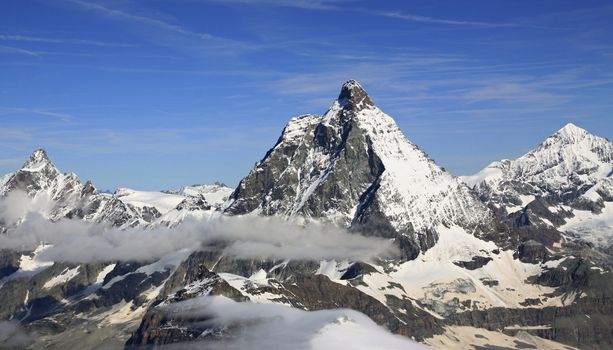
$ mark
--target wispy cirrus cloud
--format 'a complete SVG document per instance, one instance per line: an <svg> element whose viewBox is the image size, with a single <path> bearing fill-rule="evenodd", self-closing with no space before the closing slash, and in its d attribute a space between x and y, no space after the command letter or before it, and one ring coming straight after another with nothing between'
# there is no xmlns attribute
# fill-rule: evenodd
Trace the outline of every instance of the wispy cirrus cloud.
<svg viewBox="0 0 613 350"><path fill-rule="evenodd" d="M12 349L24 348L32 344L36 336L33 334L28 334L22 326L18 322L14 320L8 321L0 321L0 342L3 348Z"/></svg>
<svg viewBox="0 0 613 350"><path fill-rule="evenodd" d="M217 2L227 4L237 4L244 5L263 6L286 7L311 10L338 10L342 8L341 6L351 2L355 2L355 0L207 0L211 2Z"/></svg>
<svg viewBox="0 0 613 350"><path fill-rule="evenodd" d="M378 11L371 9L358 6L343 6L353 3L357 3L360 1L352 0L320 0L316 1L300 0L293 1L287 0L206 0L212 2L217 2L227 4L235 4L257 6L263 6L286 7L309 10L332 11L342 11L366 14L383 17L395 18L397 19L419 23L477 27L488 28L511 28L515 27L549 29L562 29L556 28L529 24L509 22L497 22L465 20L432 17L413 13L409 13L398 11Z"/></svg>
<svg viewBox="0 0 613 350"><path fill-rule="evenodd" d="M73 119L72 115L66 113L56 112L44 109L31 108L11 107L0 107L0 116L5 115L21 115L26 114L57 118L63 122L69 122Z"/></svg>
<svg viewBox="0 0 613 350"><path fill-rule="evenodd" d="M33 57L40 57L40 55L36 52L16 47L0 45L0 52L25 55Z"/></svg>
<svg viewBox="0 0 613 350"><path fill-rule="evenodd" d="M96 3L79 0L66 0L69 2L83 9L114 20L121 21L134 27L138 33L153 43L163 46L179 49L211 54L234 54L255 48L254 46L240 41L217 36L207 33L197 32L180 25L170 22L166 19L156 18L131 12L121 9L113 8Z"/></svg>
<svg viewBox="0 0 613 350"><path fill-rule="evenodd" d="M84 45L106 47L132 47L135 45L124 43L120 43L106 42L82 39L57 38L41 37L7 34L0 34L0 41L25 42L37 42L41 43L64 44L71 44Z"/></svg>
<svg viewBox="0 0 613 350"><path fill-rule="evenodd" d="M495 27L499 28L506 27L521 27L522 25L515 23L509 23L487 22L477 21L461 20L437 18L415 14L396 11L386 11L384 12L375 12L376 15L385 17L389 17L414 22L436 24L440 24L462 26L485 27Z"/></svg>

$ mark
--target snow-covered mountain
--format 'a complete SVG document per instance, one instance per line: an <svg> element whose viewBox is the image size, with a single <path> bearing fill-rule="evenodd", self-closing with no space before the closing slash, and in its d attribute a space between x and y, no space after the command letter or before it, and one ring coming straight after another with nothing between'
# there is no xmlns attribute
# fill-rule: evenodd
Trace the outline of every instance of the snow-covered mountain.
<svg viewBox="0 0 613 350"><path fill-rule="evenodd" d="M162 214L174 209L179 203L185 199L185 196L179 195L175 195L157 191L144 191L127 188L118 188L113 192L112 196L119 199L123 202L139 208L148 207L153 207Z"/></svg>
<svg viewBox="0 0 613 350"><path fill-rule="evenodd" d="M561 203L571 203L586 192L601 180L611 176L613 169L613 143L606 139L591 134L573 124L568 124L543 142L537 148L514 160L504 160L493 163L478 173L472 176L462 177L465 182L476 189L484 200L509 211L520 208L528 204L527 200L536 196L543 197Z"/></svg>
<svg viewBox="0 0 613 350"><path fill-rule="evenodd" d="M187 219L196 220L205 220L217 216L229 198L229 197L234 190L221 183L215 183L211 185L203 184L189 186L185 186L177 190L167 190L162 193L180 198L182 200L171 210L164 212L155 224L161 224L166 226L173 227L181 223Z"/></svg>
<svg viewBox="0 0 613 350"><path fill-rule="evenodd" d="M114 197L105 195L98 192L89 180L83 185L75 173L61 173L49 159L44 149L35 150L30 158L18 171L4 176L0 182L0 197L7 198L24 194L32 200L28 202L20 201L24 205L23 215L30 211L34 211L53 221L65 218L75 218L122 227L127 227L145 224L151 222L161 215L153 206L134 206L123 202Z"/></svg>
<svg viewBox="0 0 613 350"><path fill-rule="evenodd" d="M179 195L185 197L193 196L196 197L202 195L211 206L221 208L225 202L226 202L233 191L233 188L231 188L222 183L217 182L210 185L206 184L202 184L187 186L185 186L177 190L172 190L162 191L166 193Z"/></svg>
<svg viewBox="0 0 613 350"><path fill-rule="evenodd" d="M496 234L492 214L462 182L442 169L414 144L407 140L392 118L378 109L359 83L349 80L343 85L339 96L323 116L305 115L292 119L284 129L277 143L242 181L232 195L225 212L229 214L241 214L252 213L325 220L373 235L396 238L406 259L412 259L435 244L438 238L438 227L457 225L483 236Z"/></svg>
<svg viewBox="0 0 613 350"><path fill-rule="evenodd" d="M613 224L613 142L591 134L587 131L572 124L568 124L548 138L535 149L514 160L504 160L493 163L475 175L461 178L475 190L486 204L503 215L509 215L513 218L533 223L557 228L562 231L577 232L583 231L582 237L593 243L607 243L612 236ZM601 231L602 235L594 234Z"/></svg>
<svg viewBox="0 0 613 350"><path fill-rule="evenodd" d="M21 214L25 214L29 211L36 212L53 221L68 218L82 219L91 222L108 224L121 228L144 226L154 227L158 225L173 226L181 222L187 217L200 218L207 216L220 209L233 190L222 184L186 186L177 191L143 191L126 188L119 188L112 194L100 193L89 180L82 184L75 173L61 173L51 161L44 149L35 150L30 158L18 171L6 175L0 178L0 198L7 198L14 206L18 201L22 206ZM17 201L16 197L26 195L30 199Z"/></svg>

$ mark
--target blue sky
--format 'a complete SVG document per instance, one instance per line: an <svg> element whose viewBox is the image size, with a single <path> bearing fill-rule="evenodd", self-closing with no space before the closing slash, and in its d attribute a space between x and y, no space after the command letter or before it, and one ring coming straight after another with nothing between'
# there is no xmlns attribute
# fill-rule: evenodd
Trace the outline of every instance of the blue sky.
<svg viewBox="0 0 613 350"><path fill-rule="evenodd" d="M91 179L100 190L124 186L142 189L166 189L188 184L222 181L234 186L275 142L287 120L301 113L324 113L346 79L358 79L381 109L394 117L405 134L445 168L457 175L472 174L495 159L519 157L569 121L607 138L613 138L613 4L606 1L380 1L334 0L291 1L275 0L153 0L145 1L39 0L5 0L0 5L0 174L16 170L36 147L44 147L61 170L76 172L82 180Z"/></svg>

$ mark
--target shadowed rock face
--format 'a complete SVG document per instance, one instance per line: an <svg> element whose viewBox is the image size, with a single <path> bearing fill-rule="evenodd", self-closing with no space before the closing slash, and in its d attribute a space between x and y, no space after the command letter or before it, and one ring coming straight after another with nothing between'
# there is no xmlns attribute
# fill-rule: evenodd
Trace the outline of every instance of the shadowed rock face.
<svg viewBox="0 0 613 350"><path fill-rule="evenodd" d="M18 252L4 249L0 249L0 280L5 277L10 275L19 269L20 261L21 254Z"/></svg>

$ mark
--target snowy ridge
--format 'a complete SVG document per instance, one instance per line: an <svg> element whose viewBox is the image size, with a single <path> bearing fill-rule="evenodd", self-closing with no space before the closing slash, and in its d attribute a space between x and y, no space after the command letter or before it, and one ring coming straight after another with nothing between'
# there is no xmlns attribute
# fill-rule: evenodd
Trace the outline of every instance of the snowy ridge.
<svg viewBox="0 0 613 350"><path fill-rule="evenodd" d="M44 217L54 221L64 218L74 218L109 224L120 227L126 227L144 224L160 214L151 207L137 207L124 203L116 198L100 194L89 181L82 185L75 173L61 173L49 159L45 151L40 149L35 151L21 169L4 177L2 186L0 188L0 197L19 196L23 193L29 198L28 203L23 202L23 215L31 211L37 212Z"/></svg>
<svg viewBox="0 0 613 350"><path fill-rule="evenodd" d="M184 196L152 191L140 191L127 188L119 188L114 192L113 196L121 200L122 202L127 203L139 208L148 207L153 207L163 214L175 208L179 203L185 199Z"/></svg>
<svg viewBox="0 0 613 350"><path fill-rule="evenodd" d="M80 266L71 269L67 268L63 270L60 274L54 277L49 280L44 284L43 288L50 289L56 286L61 285L66 283L78 275L79 273Z"/></svg>
<svg viewBox="0 0 613 350"><path fill-rule="evenodd" d="M49 160L47 155L45 151L41 149L37 149L31 156L29 160L25 163L21 169L23 171L33 172L37 172L41 171L46 168L50 168L50 172L55 172L57 171Z"/></svg>
<svg viewBox="0 0 613 350"><path fill-rule="evenodd" d="M611 175L613 168L613 144L607 139L592 135L585 130L572 124L568 124L546 140L535 149L515 160L505 160L493 163L475 175L461 178L468 184L476 189L483 198L503 207L520 204L515 200L521 195L531 195L540 196L563 202L569 202L580 196L601 180Z"/></svg>
<svg viewBox="0 0 613 350"><path fill-rule="evenodd" d="M165 193L183 196L184 198L192 196L203 196L209 204L215 207L221 207L226 202L233 191L233 189L222 183L217 183L217 182L211 185L205 184L201 184L189 186L185 186L180 189L163 191Z"/></svg>
<svg viewBox="0 0 613 350"><path fill-rule="evenodd" d="M0 178L0 198L25 194L29 199L23 202L23 217L28 212L36 212L53 221L65 218L79 219L108 224L122 228L159 225L174 226L188 217L202 219L211 216L206 212L217 210L227 199L232 190L223 184L187 186L177 191L158 192L154 191L142 191L125 188L119 188L111 195L99 193L90 181L82 184L75 173L61 173L49 159L45 150L37 149L21 169ZM14 224L21 222L17 220Z"/></svg>
<svg viewBox="0 0 613 350"><path fill-rule="evenodd" d="M522 210L530 203L540 197L544 198L552 205L547 209L549 213L540 213L538 217L530 210L531 221L541 221L541 225L558 228L561 232L571 232L595 244L610 244L613 230L610 208L613 200L613 143L604 138L593 135L573 124L567 124L533 150L514 160L505 160L494 162L475 175L462 177L465 182L476 190L484 202L495 209L507 214L513 214ZM556 215L561 211L565 212L565 219L554 224L546 216Z"/></svg>
<svg viewBox="0 0 613 350"><path fill-rule="evenodd" d="M606 177L613 169L613 143L603 138L589 134L587 131L572 124L568 124L532 151L512 163L511 172L520 179L535 184L541 188L551 189L558 192L560 196L564 195L565 191L572 190L577 187L592 186L600 179Z"/></svg>

